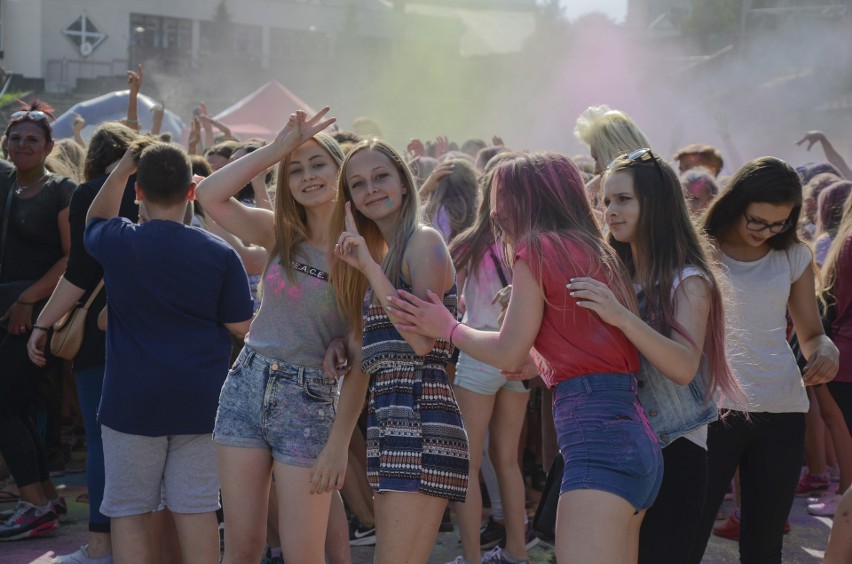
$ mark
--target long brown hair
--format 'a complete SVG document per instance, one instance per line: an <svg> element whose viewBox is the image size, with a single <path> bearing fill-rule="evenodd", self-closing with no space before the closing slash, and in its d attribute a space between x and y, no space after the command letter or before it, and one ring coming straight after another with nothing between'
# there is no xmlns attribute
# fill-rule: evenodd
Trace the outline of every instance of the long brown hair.
<svg viewBox="0 0 852 564"><path fill-rule="evenodd" d="M602 184L613 174L620 172L632 175L635 196L640 210L637 224L635 245L638 256L633 256L631 244L617 241L610 232L608 241L644 293L650 317L661 320L653 329L670 338L674 330L694 346L702 350L703 362L707 363L708 373L706 402L712 401L717 390L733 401L741 401L745 398L730 368L727 358L725 340L724 299L718 283L720 266L713 258L714 254L708 240L698 235L689 215L680 182L674 170L664 161L651 153L648 161L630 161L625 154L618 158L603 175ZM702 273L710 288L710 307L704 343L696 343L691 336L676 320L672 291L678 276L686 266L693 266Z"/></svg>
<svg viewBox="0 0 852 564"><path fill-rule="evenodd" d="M402 271L403 258L408 240L421 223L420 204L415 182L401 155L388 144L378 139L373 138L360 142L352 148L341 165L338 183L338 193L330 228L331 240L337 240L344 229L345 204L352 201L351 190L346 177L345 171L353 155L366 150L376 151L388 157L399 175L404 193L401 200L402 208L398 224L390 242L385 240L377 225L352 205L351 209L358 231L365 241L373 259L380 264L389 281L396 286L399 282ZM347 317L351 327L360 333L362 326L362 305L369 286L367 278L359 271L340 260L333 260L330 277L340 308Z"/></svg>
<svg viewBox="0 0 852 564"><path fill-rule="evenodd" d="M848 238L852 233L852 193L847 198L844 205L842 218L835 237L830 247L822 267L823 292L829 296L834 296L834 288L837 281L837 277L838 263L840 259ZM852 257L845 256L843 260L852 260Z"/></svg>
<svg viewBox="0 0 852 564"><path fill-rule="evenodd" d="M448 215L450 231L448 237L448 243L462 231L473 224L476 212L478 195L478 183L477 172L471 163L463 159L451 159L446 162L453 163L453 172L439 180L436 190L430 197L425 207L425 216L434 226L438 214L441 209Z"/></svg>
<svg viewBox="0 0 852 564"><path fill-rule="evenodd" d="M269 253L269 257L263 274L275 258L279 259L283 269L292 282L295 273L289 266L292 260L296 246L308 239L307 217L305 208L294 199L289 188L289 177L287 170L292 159L288 154L279 165L277 176L276 193L274 212L275 219L274 223L275 243ZM344 158L340 146L334 138L327 134L320 132L311 139L316 142L323 148L340 168Z"/></svg>

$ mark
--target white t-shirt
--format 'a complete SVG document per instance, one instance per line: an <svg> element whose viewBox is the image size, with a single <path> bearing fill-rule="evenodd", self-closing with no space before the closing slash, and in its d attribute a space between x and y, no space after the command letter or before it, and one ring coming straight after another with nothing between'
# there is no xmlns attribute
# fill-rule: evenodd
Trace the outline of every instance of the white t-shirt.
<svg viewBox="0 0 852 564"><path fill-rule="evenodd" d="M748 411L777 413L808 412L809 404L801 374L786 338L787 321L786 312L792 284L798 280L812 260L810 249L805 244L796 244L785 250L772 250L757 261L743 262L735 260L722 253L722 262L726 266L731 294L726 299L726 325L728 354L732 370L746 393ZM734 405L722 400L722 408L743 410L742 406Z"/></svg>

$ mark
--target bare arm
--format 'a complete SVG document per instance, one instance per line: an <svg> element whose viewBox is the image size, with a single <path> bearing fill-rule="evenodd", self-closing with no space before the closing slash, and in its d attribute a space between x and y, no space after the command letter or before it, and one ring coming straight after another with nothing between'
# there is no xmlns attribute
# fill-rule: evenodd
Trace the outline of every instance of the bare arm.
<svg viewBox="0 0 852 564"><path fill-rule="evenodd" d="M80 115L75 113L74 116L74 120L72 125L73 137L75 142L82 147L86 149L86 144L84 139L82 137L81 132L84 127L86 122Z"/></svg>
<svg viewBox="0 0 852 564"><path fill-rule="evenodd" d="M164 105L162 102L155 105L151 110L153 114L152 122L152 126L150 134L155 136L160 134L165 110Z"/></svg>
<svg viewBox="0 0 852 564"><path fill-rule="evenodd" d="M239 238L228 232L214 221L208 219L206 226L208 231L220 237L234 249L240 257L248 275L261 275L268 259L268 253L263 247L256 245L245 245Z"/></svg>
<svg viewBox="0 0 852 564"><path fill-rule="evenodd" d="M788 302L788 306L803 354L808 361L802 374L806 385L813 385L831 381L837 374L839 367L839 351L832 341L825 334L818 310L815 295L815 277L813 268L810 264L801 276L792 285Z"/></svg>
<svg viewBox="0 0 852 564"><path fill-rule="evenodd" d="M35 325L42 328L49 328L74 306L85 294L85 290L74 285L62 276L47 303L39 315ZM27 346L29 356L34 365L43 366L47 363L44 354L47 331L34 327Z"/></svg>
<svg viewBox="0 0 852 564"><path fill-rule="evenodd" d="M243 339L248 332L251 324L252 318L241 322L231 323L223 323L224 326L235 336L240 339Z"/></svg>
<svg viewBox="0 0 852 564"><path fill-rule="evenodd" d="M244 241L262 246L268 250L274 245L274 214L270 210L247 207L232 197L256 175L277 163L315 134L333 123L334 119L322 121L329 108L325 108L308 120L303 111L292 115L289 121L272 142L217 170L199 184L196 194L206 213L224 228Z"/></svg>
<svg viewBox="0 0 852 564"><path fill-rule="evenodd" d="M350 370L343 380L337 410L328 440L314 466L311 477L311 493L320 493L342 488L346 471L349 441L362 409L367 392L369 377L360 370L361 356L361 335L349 335L347 347Z"/></svg>
<svg viewBox="0 0 852 564"><path fill-rule="evenodd" d="M440 304L440 299L432 292L427 302L404 291L399 291L399 297L391 297L393 317L398 320L400 329L405 329L438 338L451 339L454 345L475 359L509 372L519 372L528 357L543 320L545 303L544 294L525 261L516 260L513 270L513 288L505 320L499 332L477 330L457 322Z"/></svg>
<svg viewBox="0 0 852 564"><path fill-rule="evenodd" d="M673 329L671 338L662 335L618 302L607 286L601 282L590 278L575 278L568 286L573 297L577 298L577 305L592 310L605 322L619 328L649 362L676 384L687 385L694 379L700 365L710 308L711 295L708 282L699 276L690 276L679 285L673 296L676 322L690 335L692 342Z"/></svg>
<svg viewBox="0 0 852 564"><path fill-rule="evenodd" d="M134 159L133 148L127 150L118 165L114 168L90 205L86 218L86 223L95 218L109 219L118 215L123 194L125 188L130 176L136 171L136 165Z"/></svg>
<svg viewBox="0 0 852 564"><path fill-rule="evenodd" d="M142 65L138 64L137 71L127 70L128 83L130 84L130 91L128 99L128 107L126 121L126 125L135 131L139 131L137 101L143 76Z"/></svg>
<svg viewBox="0 0 852 564"><path fill-rule="evenodd" d="M824 133L820 131L810 131L800 140L795 144L800 145L806 142L808 143L807 150L810 150L813 145L818 142L822 145L826 158L830 164L834 165L841 173L845 179L852 179L852 170L840 154L838 153Z"/></svg>

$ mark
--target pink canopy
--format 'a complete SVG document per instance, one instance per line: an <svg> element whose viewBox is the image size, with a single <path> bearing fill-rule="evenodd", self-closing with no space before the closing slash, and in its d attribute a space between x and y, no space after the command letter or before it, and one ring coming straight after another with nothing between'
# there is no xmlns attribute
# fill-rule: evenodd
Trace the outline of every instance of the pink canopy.
<svg viewBox="0 0 852 564"><path fill-rule="evenodd" d="M286 123L290 114L300 109L306 111L309 115L316 112L312 108L277 81L271 81L262 86L255 91L213 117L230 128L234 135L243 140L254 137L258 137L271 140Z"/></svg>

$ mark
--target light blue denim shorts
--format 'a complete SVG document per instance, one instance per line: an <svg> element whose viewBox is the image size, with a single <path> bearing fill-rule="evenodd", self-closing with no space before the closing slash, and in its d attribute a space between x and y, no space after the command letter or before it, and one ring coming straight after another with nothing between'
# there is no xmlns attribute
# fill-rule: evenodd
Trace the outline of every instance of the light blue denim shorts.
<svg viewBox="0 0 852 564"><path fill-rule="evenodd" d="M503 375L499 369L479 361L461 352L456 368L454 384L466 390L483 395L496 395L501 388L514 392L523 393L528 392L521 381L510 381Z"/></svg>
<svg viewBox="0 0 852 564"><path fill-rule="evenodd" d="M656 498L663 477L663 458L658 442L636 397L636 381L633 374L602 373L575 377L558 383L553 390L553 414L558 444L565 463L560 493L578 489L593 489L615 494L631 503L637 511L650 507Z"/></svg>
<svg viewBox="0 0 852 564"><path fill-rule="evenodd" d="M311 468L327 441L335 415L338 392L337 382L326 378L321 369L293 365L280 360L270 359L245 346L228 374L220 395L213 438L216 443L227 446L270 449L274 459L285 464Z"/></svg>

